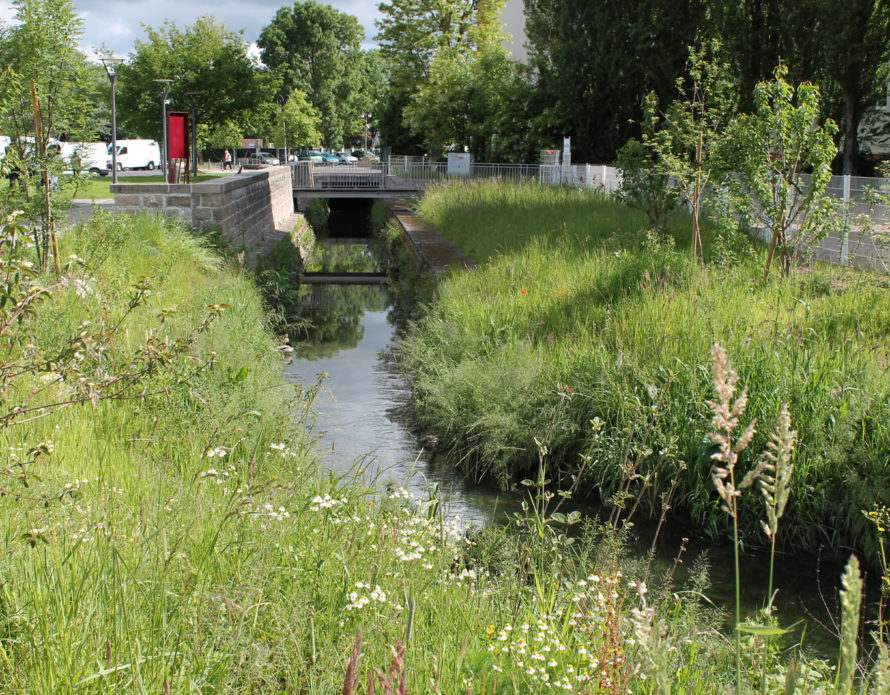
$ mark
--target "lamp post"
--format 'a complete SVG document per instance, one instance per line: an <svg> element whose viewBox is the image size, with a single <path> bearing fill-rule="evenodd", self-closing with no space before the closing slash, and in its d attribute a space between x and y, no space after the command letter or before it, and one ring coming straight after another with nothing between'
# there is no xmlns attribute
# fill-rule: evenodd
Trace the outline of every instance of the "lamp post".
<svg viewBox="0 0 890 695"><path fill-rule="evenodd" d="M119 67L124 61L122 58L104 57L100 59L110 80L111 86L112 129L112 183L117 185L118 179L117 161L116 128L116 86L117 72Z"/></svg>
<svg viewBox="0 0 890 695"><path fill-rule="evenodd" d="M372 113L363 113L364 125L364 140L363 150L366 154L368 150L368 119L372 118Z"/></svg>
<svg viewBox="0 0 890 695"><path fill-rule="evenodd" d="M163 149L162 151L164 179L165 184L169 182L168 163L167 130L166 115L167 96L169 92L169 88L173 81L172 79L164 79L161 78L152 80L161 85L162 93L162 117Z"/></svg>
<svg viewBox="0 0 890 695"><path fill-rule="evenodd" d="M189 96L191 105L191 135L192 157L192 171L194 176L198 175L197 166L196 131L196 99L204 92L198 91L191 91L186 93Z"/></svg>

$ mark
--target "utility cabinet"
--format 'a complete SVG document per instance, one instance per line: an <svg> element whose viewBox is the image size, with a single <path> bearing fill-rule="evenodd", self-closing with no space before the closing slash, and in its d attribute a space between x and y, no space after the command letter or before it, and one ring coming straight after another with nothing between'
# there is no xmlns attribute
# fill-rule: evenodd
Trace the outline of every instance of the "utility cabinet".
<svg viewBox="0 0 890 695"><path fill-rule="evenodd" d="M448 154L448 166L447 171L448 175L465 176L469 176L472 174L473 160L472 154L466 153L457 153L453 152Z"/></svg>

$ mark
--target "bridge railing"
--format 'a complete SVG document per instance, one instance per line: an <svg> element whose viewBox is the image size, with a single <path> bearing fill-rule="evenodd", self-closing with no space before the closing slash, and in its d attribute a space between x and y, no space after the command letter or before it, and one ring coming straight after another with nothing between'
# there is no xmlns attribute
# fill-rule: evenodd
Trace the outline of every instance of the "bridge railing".
<svg viewBox="0 0 890 695"><path fill-rule="evenodd" d="M566 167L555 165L487 163L473 163L468 174L449 173L447 163L429 161L421 157L403 157L399 156L381 163L363 162L357 165L328 165L299 162L292 164L294 188L302 190L353 189L397 190L418 191L439 182L484 179L494 179L512 181L534 181L546 185L569 185L577 187L615 190L620 182L617 169L603 165L575 165Z"/></svg>

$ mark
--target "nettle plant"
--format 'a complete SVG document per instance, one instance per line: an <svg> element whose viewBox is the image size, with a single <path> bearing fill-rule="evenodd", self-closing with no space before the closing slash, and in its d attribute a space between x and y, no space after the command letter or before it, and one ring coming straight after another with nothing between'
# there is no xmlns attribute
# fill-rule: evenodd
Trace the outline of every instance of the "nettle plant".
<svg viewBox="0 0 890 695"><path fill-rule="evenodd" d="M69 407L85 404L95 407L105 400L141 399L163 390L187 383L212 363L195 357L195 342L227 305L210 305L208 315L198 327L184 338L172 339L161 335L161 326L172 316L169 311L159 313L157 326L146 333L142 342L131 348L124 348L118 339L129 316L152 295L150 278L140 278L129 288L130 294L123 314L111 320L106 312L100 312L95 319L82 322L73 334L51 346L37 346L32 328L41 317L41 307L55 294L70 289L86 299L93 293L88 266L76 257L70 258L60 274L40 275L34 257L34 245L17 210L0 220L0 433L7 433L11 444L0 475L20 483L19 491L12 491L0 480L0 493L19 498L30 497L21 490L28 489L31 464L53 452L52 441L29 444L20 442L15 430Z"/></svg>

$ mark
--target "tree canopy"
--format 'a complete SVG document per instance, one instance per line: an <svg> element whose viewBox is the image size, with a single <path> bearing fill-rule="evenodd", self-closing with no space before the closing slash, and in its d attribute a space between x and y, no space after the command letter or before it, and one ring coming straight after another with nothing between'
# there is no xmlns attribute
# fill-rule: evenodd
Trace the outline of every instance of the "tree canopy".
<svg viewBox="0 0 890 695"><path fill-rule="evenodd" d="M246 132L258 132L274 115L274 97L278 85L274 77L248 56L248 46L242 37L211 16L206 15L183 29L168 21L159 29L146 27L147 39L137 42L128 62L120 67L118 83L118 112L126 128L144 137L161 138L160 89L154 79L173 79L169 93L170 109L190 111L190 92L198 92L195 101L197 121L213 129L229 121L235 122Z"/></svg>
<svg viewBox="0 0 890 695"><path fill-rule="evenodd" d="M340 146L349 135L362 129L362 102L354 97L362 83L363 58L360 45L365 33L355 17L313 0L307 0L278 10L270 23L263 28L257 43L261 50L262 61L280 77L279 97L285 97L294 89L301 90L319 114L322 137L327 146Z"/></svg>

